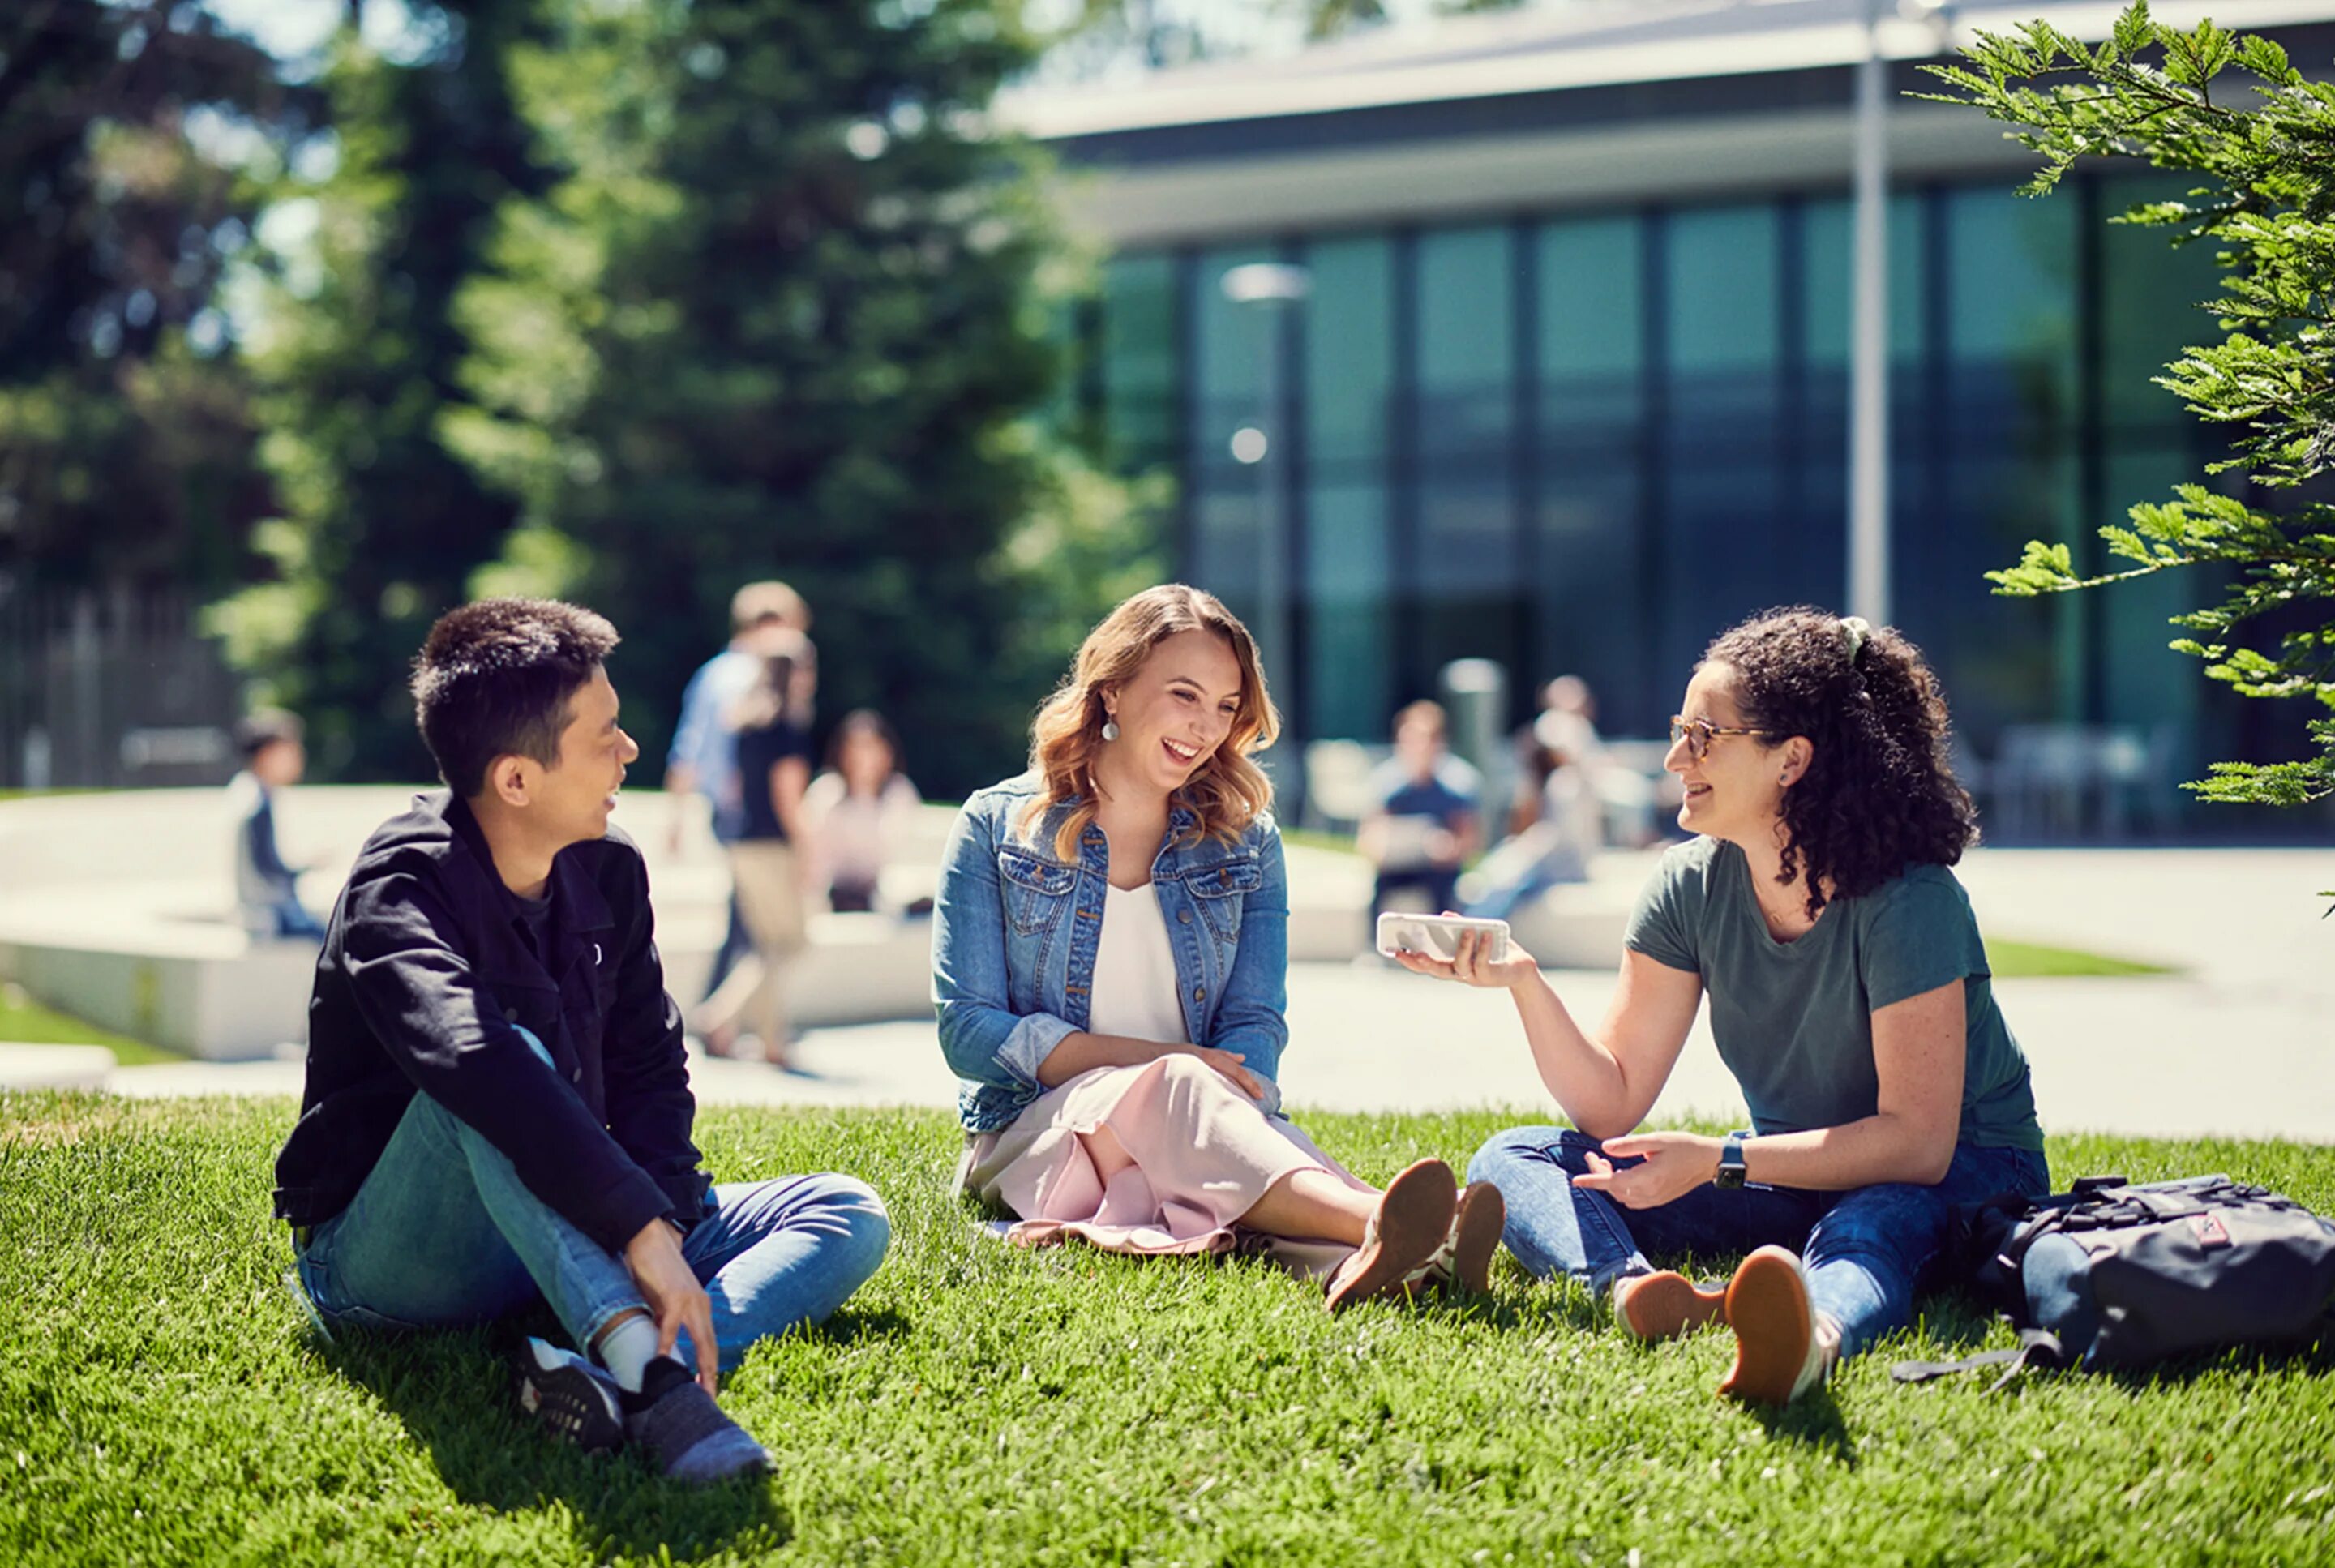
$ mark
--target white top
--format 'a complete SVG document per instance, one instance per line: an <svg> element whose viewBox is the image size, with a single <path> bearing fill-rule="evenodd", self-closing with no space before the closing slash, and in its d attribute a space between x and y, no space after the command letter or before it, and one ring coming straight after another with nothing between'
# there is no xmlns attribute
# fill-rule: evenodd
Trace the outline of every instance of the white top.
<svg viewBox="0 0 2335 1568"><path fill-rule="evenodd" d="M1167 1043L1189 1043L1180 1003L1173 953L1164 916L1152 885L1129 891L1109 886L1094 972L1090 1025L1092 1032Z"/></svg>
<svg viewBox="0 0 2335 1568"><path fill-rule="evenodd" d="M914 822L921 799L916 786L903 775L895 772L877 797L850 795L840 774L832 770L820 773L807 788L804 804L821 874L828 881L873 886L902 836Z"/></svg>

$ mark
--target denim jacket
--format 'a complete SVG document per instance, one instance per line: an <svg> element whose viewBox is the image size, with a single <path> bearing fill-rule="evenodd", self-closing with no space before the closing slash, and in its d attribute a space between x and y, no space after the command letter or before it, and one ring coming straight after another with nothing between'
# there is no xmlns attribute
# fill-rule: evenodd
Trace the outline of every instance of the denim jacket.
<svg viewBox="0 0 2335 1568"><path fill-rule="evenodd" d="M1053 853L1053 834L1071 805L1054 807L1030 841L1015 836L1015 820L1042 786L1036 775L1027 774L978 792L965 803L951 836L941 873L934 928L934 992L943 1055L960 1079L959 1117L974 1133L1003 1128L1044 1091L1037 1069L1066 1036L1090 1027L1090 994L1107 895L1109 853L1106 835L1091 823L1083 832L1077 865L1065 865ZM1277 1066L1286 1042L1287 890L1281 837L1269 814L1261 816L1233 846L1209 837L1182 847L1176 841L1197 818L1178 803L1152 867L1153 885L1170 938L1183 1015L1191 1042L1238 1053L1267 1089L1266 1111L1278 1111Z"/></svg>

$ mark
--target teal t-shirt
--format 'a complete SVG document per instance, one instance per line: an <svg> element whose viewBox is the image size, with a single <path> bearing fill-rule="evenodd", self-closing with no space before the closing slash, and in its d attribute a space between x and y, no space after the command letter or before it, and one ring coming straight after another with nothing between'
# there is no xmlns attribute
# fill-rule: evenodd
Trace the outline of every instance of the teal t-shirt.
<svg viewBox="0 0 2335 1568"><path fill-rule="evenodd" d="M1967 1051L1959 1142L1981 1147L2042 1148L2027 1061L1993 1002L1988 962L1966 894L1949 868L1916 865L1865 895L1831 901L1810 931L1790 944L1773 939L1759 911L1741 849L1721 840L1700 837L1668 851L1639 899L1625 936L1628 947L1671 968L1700 974L1710 1002L1712 1032L1721 1059L1741 1087L1757 1132L1773 1134L1838 1126L1876 1114L1878 1087L1870 1018L1876 1010L1960 979L1964 984Z"/></svg>

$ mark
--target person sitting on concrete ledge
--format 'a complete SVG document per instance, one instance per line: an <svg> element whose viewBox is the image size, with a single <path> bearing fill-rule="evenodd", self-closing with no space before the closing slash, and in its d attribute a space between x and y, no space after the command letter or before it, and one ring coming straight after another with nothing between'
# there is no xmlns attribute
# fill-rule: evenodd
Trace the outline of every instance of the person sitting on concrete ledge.
<svg viewBox="0 0 2335 1568"><path fill-rule="evenodd" d="M235 737L244 765L227 788L234 826L235 878L239 919L254 939L318 939L325 933L324 924L301 899L296 881L302 868L286 863L279 851L274 807L277 791L296 785L305 774L304 727L296 715L278 711L262 711L237 723Z"/></svg>
<svg viewBox="0 0 2335 1568"><path fill-rule="evenodd" d="M608 821L635 745L618 724L618 697L603 666L617 634L600 615L557 602L495 599L451 611L431 629L412 682L421 730L448 789L425 794L367 840L331 921L315 978L304 1105L276 1164L276 1215L294 1226L296 1286L324 1328L419 1329L498 1320L546 1302L585 1355L529 1338L514 1353L520 1405L555 1432L594 1450L633 1442L667 1476L698 1482L768 1468L768 1454L715 1404L716 1379L757 1341L829 1315L876 1270L890 1241L886 1207L864 1183L834 1174L712 1186L691 1138L694 1110L678 1011L664 987L641 852Z"/></svg>

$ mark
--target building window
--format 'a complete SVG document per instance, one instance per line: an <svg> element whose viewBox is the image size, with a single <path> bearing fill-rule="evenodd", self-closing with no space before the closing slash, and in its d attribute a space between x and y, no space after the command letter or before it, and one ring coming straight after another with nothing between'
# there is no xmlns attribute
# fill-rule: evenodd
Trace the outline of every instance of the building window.
<svg viewBox="0 0 2335 1568"><path fill-rule="evenodd" d="M1382 730L1392 709L1396 644L1390 464L1395 384L1391 247L1384 237L1329 240L1306 247L1303 258L1312 276L1312 293L1303 315L1304 515L1302 583L1305 702L1299 730L1306 736L1368 736Z"/></svg>

